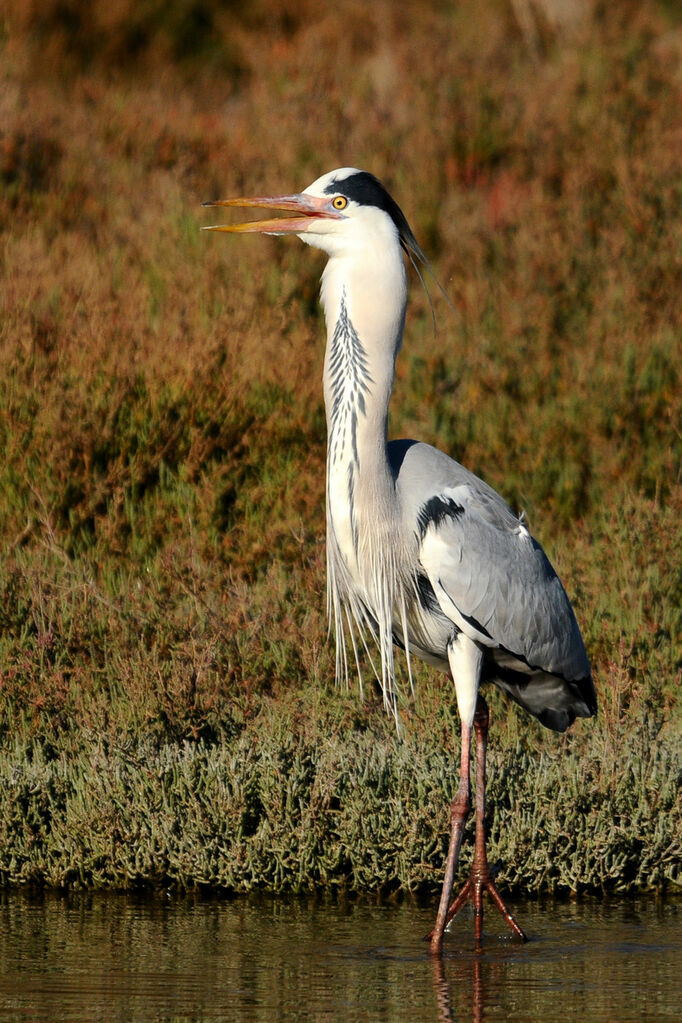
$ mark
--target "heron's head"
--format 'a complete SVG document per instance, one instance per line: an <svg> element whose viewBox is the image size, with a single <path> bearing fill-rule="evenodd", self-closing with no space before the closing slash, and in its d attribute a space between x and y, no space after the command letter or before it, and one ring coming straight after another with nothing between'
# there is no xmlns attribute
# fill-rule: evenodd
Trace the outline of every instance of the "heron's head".
<svg viewBox="0 0 682 1023"><path fill-rule="evenodd" d="M301 193L292 195L229 199L203 204L209 206L253 207L287 212L288 217L208 227L204 230L246 233L262 233L276 235L295 234L305 242L326 252L331 256L350 254L383 245L400 244L412 261L427 262L401 209L379 181L370 173L347 167L332 171L320 177Z"/></svg>

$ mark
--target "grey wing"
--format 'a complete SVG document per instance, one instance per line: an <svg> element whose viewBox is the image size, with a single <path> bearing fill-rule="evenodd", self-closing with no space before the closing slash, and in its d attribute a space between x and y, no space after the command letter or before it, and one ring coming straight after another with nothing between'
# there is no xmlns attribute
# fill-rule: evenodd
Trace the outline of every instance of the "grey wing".
<svg viewBox="0 0 682 1023"><path fill-rule="evenodd" d="M514 518L514 525L481 502L481 496L466 485L444 489L427 502L421 528L420 559L443 610L464 632L485 645L499 645L529 664L574 680L582 677L590 670L576 620L562 585L539 544L533 539L522 521Z"/></svg>
<svg viewBox="0 0 682 1023"><path fill-rule="evenodd" d="M596 711L596 701L587 654L571 604L560 581L540 545L531 536L524 523L493 489L455 462L426 445L414 445L425 450L411 452L414 470L417 456L432 464L428 475L442 481L414 510L420 561L443 613L461 630L487 651L485 675L548 726L562 731L578 716L589 716Z"/></svg>

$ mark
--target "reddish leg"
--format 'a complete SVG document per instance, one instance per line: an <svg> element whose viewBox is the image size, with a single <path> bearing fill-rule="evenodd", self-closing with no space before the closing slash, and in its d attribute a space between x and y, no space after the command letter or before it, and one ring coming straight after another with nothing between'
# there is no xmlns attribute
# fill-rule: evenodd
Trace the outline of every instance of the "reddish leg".
<svg viewBox="0 0 682 1023"><path fill-rule="evenodd" d="M470 788L469 767L471 736L471 728L462 725L460 779L459 787L451 806L451 837L445 867L445 875L435 927L429 936L431 954L441 955L443 935L449 919L448 912L454 879L454 875L458 861L464 826L470 807Z"/></svg>
<svg viewBox="0 0 682 1023"><path fill-rule="evenodd" d="M441 912L446 893L446 887L444 883L436 926L430 937L432 954L440 954L442 947L442 936L446 927L467 901L474 902L476 947L481 947L483 925L483 891L487 890L496 906L515 935L525 942L526 936L506 905L493 880L497 867L491 870L488 866L485 844L485 796L487 739L489 723L489 714L486 702L479 694L474 722L477 743L476 752L476 830L474 859L469 879L441 918ZM464 772L464 758L461 771L466 774L468 784L468 762L469 742L467 742L467 764ZM453 840L446 864L446 882L448 878L447 871ZM452 887L452 879L446 896L449 901ZM462 781L460 781L460 789L453 805L453 809L462 789ZM462 749L463 759L465 743L463 735ZM457 852L461 841L461 827ZM455 832L453 812L453 838Z"/></svg>

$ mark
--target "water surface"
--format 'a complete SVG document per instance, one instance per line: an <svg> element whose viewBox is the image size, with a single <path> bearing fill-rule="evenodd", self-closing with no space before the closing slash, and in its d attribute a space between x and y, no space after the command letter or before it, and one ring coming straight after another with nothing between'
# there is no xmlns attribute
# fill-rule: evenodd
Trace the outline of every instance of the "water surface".
<svg viewBox="0 0 682 1023"><path fill-rule="evenodd" d="M514 903L513 910L532 940L522 946L507 936L502 922L487 908L484 949L473 951L473 919L464 912L451 927L442 963L432 961L422 937L432 926L436 905L345 903L266 899L204 900L96 895L27 897L8 892L0 897L0 1020L39 1023L119 1021L232 1021L238 1023L269 1021L477 1021L599 1021L619 1023L682 1019L682 901Z"/></svg>

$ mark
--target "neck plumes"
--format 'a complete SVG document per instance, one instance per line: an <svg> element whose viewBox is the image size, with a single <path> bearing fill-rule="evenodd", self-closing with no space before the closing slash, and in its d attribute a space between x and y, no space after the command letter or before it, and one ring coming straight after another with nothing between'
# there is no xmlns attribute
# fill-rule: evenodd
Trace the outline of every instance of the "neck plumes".
<svg viewBox="0 0 682 1023"><path fill-rule="evenodd" d="M324 374L324 389L328 430L328 449L331 466L352 462L362 474L385 467L388 406L393 384L395 360L402 338L406 298L405 270L398 246L391 260L368 251L360 255L331 257L323 276L322 295L328 334Z"/></svg>
<svg viewBox="0 0 682 1023"><path fill-rule="evenodd" d="M337 639L337 675L348 676L344 634L347 625L353 648L357 655L357 637L365 646L368 633L380 647L382 667L379 674L387 701L393 696L393 628L396 615L401 618L399 587L401 553L394 540L399 535L394 483L387 457L388 407L393 384L395 359L402 339L406 298L406 279L401 251L397 243L388 258L385 249L381 254L368 251L331 257L323 276L322 295L328 334L324 373L324 388L328 433L327 468L327 545L329 613L335 624Z"/></svg>

